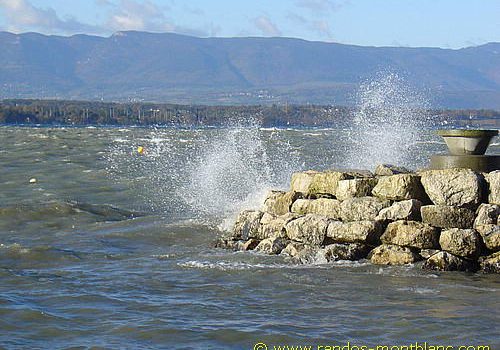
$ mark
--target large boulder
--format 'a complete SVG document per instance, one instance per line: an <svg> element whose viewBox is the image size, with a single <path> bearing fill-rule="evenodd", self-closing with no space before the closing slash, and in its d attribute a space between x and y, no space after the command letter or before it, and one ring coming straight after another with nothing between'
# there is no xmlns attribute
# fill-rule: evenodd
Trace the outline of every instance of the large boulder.
<svg viewBox="0 0 500 350"><path fill-rule="evenodd" d="M249 238L258 237L259 235L259 231L260 221L264 213L260 211L248 210L240 212L235 223L233 231L233 238L235 239L248 240Z"/></svg>
<svg viewBox="0 0 500 350"><path fill-rule="evenodd" d="M293 204L291 208L291 212L303 215L308 214L317 214L325 216L332 219L337 220L340 218L340 201L335 199L325 198L320 198L318 199L297 199Z"/></svg>
<svg viewBox="0 0 500 350"><path fill-rule="evenodd" d="M485 186L483 179L480 175L469 169L444 169L442 170L432 170L421 172L421 182L427 194L434 204L439 205L467 207L474 207L481 203L483 190Z"/></svg>
<svg viewBox="0 0 500 350"><path fill-rule="evenodd" d="M439 239L439 243L442 249L443 250L451 253L457 256L470 259L477 259L479 256L483 248L483 243L479 234L473 229L463 229L454 228L442 231Z"/></svg>
<svg viewBox="0 0 500 350"><path fill-rule="evenodd" d="M327 217L315 214L307 214L307 215L291 221L286 224L285 227L286 232L289 239L311 245L316 246L320 245L324 241L329 221Z"/></svg>
<svg viewBox="0 0 500 350"><path fill-rule="evenodd" d="M321 253L324 254L326 261L331 262L341 260L349 260L353 261L362 259L366 257L370 251L371 247L367 245L359 243L347 244L336 243L334 244L330 244L321 249Z"/></svg>
<svg viewBox="0 0 500 350"><path fill-rule="evenodd" d="M489 173L485 175L486 180L488 183L488 189L489 187L488 194L489 192L488 198L488 202L491 204L495 204L500 205L500 170L496 170L494 171Z"/></svg>
<svg viewBox="0 0 500 350"><path fill-rule="evenodd" d="M340 205L340 216L343 221L353 221L374 220L381 210L390 206L390 201L386 200L382 200L377 198L371 197L359 197L357 198L350 198L343 201Z"/></svg>
<svg viewBox="0 0 500 350"><path fill-rule="evenodd" d="M451 206L439 205L429 205L427 206L422 206L421 211L422 221L433 226L443 228L472 228L474 223L475 215L474 211L470 209Z"/></svg>
<svg viewBox="0 0 500 350"><path fill-rule="evenodd" d="M477 210L477 215L474 221L474 228L481 225L493 224L497 224L500 213L500 206L495 204L481 204Z"/></svg>
<svg viewBox="0 0 500 350"><path fill-rule="evenodd" d="M286 247L288 242L283 238L281 237L275 237L271 238L268 238L263 240L256 246L255 250L266 254L270 254L275 255L280 254L282 250Z"/></svg>
<svg viewBox="0 0 500 350"><path fill-rule="evenodd" d="M421 249L429 249L438 248L439 234L439 230L436 228L424 223L413 221L406 221L403 220L390 223L381 237L381 241L386 244L390 244Z"/></svg>
<svg viewBox="0 0 500 350"><path fill-rule="evenodd" d="M376 218L378 220L386 220L390 221L405 220L410 220L417 221L421 220L421 214L420 212L422 204L419 200L412 199L402 201L393 203L390 207L381 210Z"/></svg>
<svg viewBox="0 0 500 350"><path fill-rule="evenodd" d="M328 227L326 236L334 242L341 243L366 243L375 245L380 242L380 236L383 231L383 226L381 222L373 221L357 221L341 223L341 222L331 221Z"/></svg>
<svg viewBox="0 0 500 350"><path fill-rule="evenodd" d="M264 202L263 211L271 214L276 216L283 215L289 212L293 202L299 197L297 192L270 191L267 197Z"/></svg>
<svg viewBox="0 0 500 350"><path fill-rule="evenodd" d="M419 255L411 249L407 247L403 247L396 245L392 245L384 244L377 247L370 252L369 257L373 264L386 265L401 265L410 264L416 262L421 259Z"/></svg>
<svg viewBox="0 0 500 350"><path fill-rule="evenodd" d="M337 187L339 181L353 177L344 172L334 171L316 172L318 171L306 171L304 172L293 173L291 181L291 191L301 193L306 196L328 195L335 196Z"/></svg>
<svg viewBox="0 0 500 350"><path fill-rule="evenodd" d="M477 270L477 264L471 261L461 258L450 253L445 251L441 251L429 257L426 261L422 266L423 269L431 270L444 271L466 271L473 272Z"/></svg>
<svg viewBox="0 0 500 350"><path fill-rule="evenodd" d="M260 225L259 229L257 233L254 237L261 240L274 237L286 237L285 226L287 223L301 216L294 213L287 213L283 215L278 216L274 216L268 213L264 213L260 221Z"/></svg>
<svg viewBox="0 0 500 350"><path fill-rule="evenodd" d="M338 182L338 186L336 192L336 197L340 200L344 200L348 198L369 196L371 193L378 180L375 178L354 178L356 179L341 180Z"/></svg>
<svg viewBox="0 0 500 350"><path fill-rule="evenodd" d="M482 272L489 273L500 273L500 252L497 252L493 254L488 256L481 257L479 261L481 269Z"/></svg>
<svg viewBox="0 0 500 350"><path fill-rule="evenodd" d="M500 251L500 225L488 224L484 225L476 226L476 230L480 233L487 249L494 252Z"/></svg>
<svg viewBox="0 0 500 350"><path fill-rule="evenodd" d="M372 194L377 197L384 199L395 200L399 200L418 199L424 201L426 200L426 195L424 190L420 181L420 176L415 174L398 174L395 175L380 177L377 184L373 189Z"/></svg>
<svg viewBox="0 0 500 350"><path fill-rule="evenodd" d="M387 176L394 175L398 174L411 173L411 171L403 167L401 167L389 164L381 164L376 167L375 171L375 175L380 176Z"/></svg>

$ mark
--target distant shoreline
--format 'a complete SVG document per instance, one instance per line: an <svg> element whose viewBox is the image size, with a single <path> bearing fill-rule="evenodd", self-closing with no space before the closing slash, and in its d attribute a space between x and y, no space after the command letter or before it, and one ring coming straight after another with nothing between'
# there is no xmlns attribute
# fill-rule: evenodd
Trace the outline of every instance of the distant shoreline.
<svg viewBox="0 0 500 350"><path fill-rule="evenodd" d="M286 104L266 105L186 105L163 103L141 102L119 103L113 102L29 99L5 99L0 102L0 125L37 126L131 126L146 127L151 126L181 128L199 128L222 127L251 124L262 127L295 128L339 127L349 126L356 109L351 107L328 105L290 105ZM454 125L487 128L500 128L500 111L488 109L430 109L421 111L423 115L429 117L436 126L447 122Z"/></svg>

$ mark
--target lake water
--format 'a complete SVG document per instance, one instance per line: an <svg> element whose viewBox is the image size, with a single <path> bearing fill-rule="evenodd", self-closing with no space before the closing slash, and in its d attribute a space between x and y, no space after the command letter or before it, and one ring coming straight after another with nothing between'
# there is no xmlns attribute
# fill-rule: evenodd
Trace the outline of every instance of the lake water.
<svg viewBox="0 0 500 350"><path fill-rule="evenodd" d="M229 226L238 210L257 206L268 188L286 188L291 172L308 168L356 167L370 168L392 156L410 168L424 167L431 153L445 152L445 144L428 129L412 139L370 140L370 149L360 146L359 136L347 129L288 130L249 128L188 130L125 128L36 128L0 127L0 349L253 349L256 343L265 343L270 350L276 345L367 345L402 345L418 342L440 345L490 345L492 350L500 347L500 277L496 275L427 272L417 266L397 267L379 267L363 262L339 262L327 265L291 265L282 258L246 252L232 252L213 248L216 237ZM500 144L494 143L489 152L500 153ZM144 147L144 155L136 153L139 146Z"/></svg>

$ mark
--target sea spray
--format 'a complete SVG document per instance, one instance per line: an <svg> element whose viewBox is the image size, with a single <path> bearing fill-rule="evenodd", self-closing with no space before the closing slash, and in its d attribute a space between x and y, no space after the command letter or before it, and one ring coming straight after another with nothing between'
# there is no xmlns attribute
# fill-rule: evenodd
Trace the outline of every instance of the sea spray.
<svg viewBox="0 0 500 350"><path fill-rule="evenodd" d="M216 130L216 134L205 142L200 153L195 156L186 169L189 181L187 188L182 188L180 194L184 200L191 208L195 208L202 217L219 219L219 229L226 230L230 228L237 214L242 208L251 209L259 209L268 191L272 188L284 187L294 169L294 159L288 150L288 145L277 145L273 140L273 133L264 133L256 122L252 121ZM272 156L268 155L271 150Z"/></svg>
<svg viewBox="0 0 500 350"><path fill-rule="evenodd" d="M233 125L223 128L198 130L152 129L140 138L117 139L108 153L108 173L118 181L132 178L131 185L138 189L145 206L155 213L173 218L188 218L225 229L231 226L238 212L245 208L259 208L268 190L272 188L286 188L292 172L299 170L297 156L291 149L290 144L280 134L281 130L262 130L255 121L241 121ZM137 146L143 146L144 154L137 154Z"/></svg>
<svg viewBox="0 0 500 350"><path fill-rule="evenodd" d="M402 165L412 168L417 164L422 163L417 147L429 120L426 110L428 106L428 100L423 92L409 85L402 75L394 72L379 72L374 79L365 82L360 85L357 95L358 105L353 117L350 135L345 150L345 166L349 167L370 169L381 163L388 163Z"/></svg>

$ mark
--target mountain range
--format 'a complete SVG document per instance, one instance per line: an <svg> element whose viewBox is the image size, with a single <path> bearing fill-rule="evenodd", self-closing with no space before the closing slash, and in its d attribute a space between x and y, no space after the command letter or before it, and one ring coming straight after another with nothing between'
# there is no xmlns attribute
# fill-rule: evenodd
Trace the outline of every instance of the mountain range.
<svg viewBox="0 0 500 350"><path fill-rule="evenodd" d="M148 101L199 104L243 104L304 103L350 105L355 103L355 93L361 83L371 79L382 71L398 72L414 88L426 92L435 108L483 108L500 109L500 42L459 49L388 47L369 47L321 42L314 42L290 38L201 38L170 33L154 33L126 31L107 37L85 35L57 36L34 33L15 34L0 31L0 98L47 98L125 101Z"/></svg>

